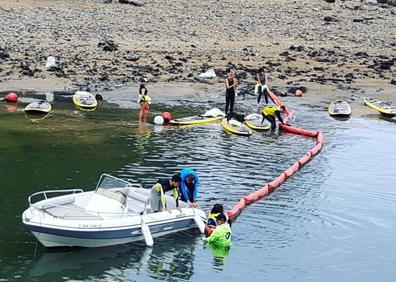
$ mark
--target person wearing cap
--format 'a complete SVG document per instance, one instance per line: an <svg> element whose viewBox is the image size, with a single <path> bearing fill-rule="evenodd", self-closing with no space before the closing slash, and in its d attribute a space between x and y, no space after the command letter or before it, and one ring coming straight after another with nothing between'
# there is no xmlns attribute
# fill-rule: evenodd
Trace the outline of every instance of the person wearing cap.
<svg viewBox="0 0 396 282"><path fill-rule="evenodd" d="M217 225L217 223L216 219L219 214L224 213L224 208L222 204L218 203L215 203L213 207L207 218L208 218L206 227L205 228L205 232L204 232L206 237L209 237ZM230 224L231 227L231 223L228 219L228 223Z"/></svg>
<svg viewBox="0 0 396 282"><path fill-rule="evenodd" d="M262 120L261 125L264 121L264 119L266 119L270 122L271 126L271 131L274 131L276 127L276 126L275 115L280 122L283 124L286 124L283 120L281 116L281 110L284 111L285 109L286 108L282 105L283 106L274 105L270 105L272 106L265 106L262 111Z"/></svg>
<svg viewBox="0 0 396 282"><path fill-rule="evenodd" d="M154 214L154 212L163 211L166 209L168 210L165 193L169 191L173 191L173 197L175 201L177 209L179 207L179 203L178 199L179 197L178 188L180 184L181 180L180 174L178 173L173 175L171 179L159 179L156 184L152 187L151 191L150 200L151 210Z"/></svg>
<svg viewBox="0 0 396 282"><path fill-rule="evenodd" d="M196 173L193 169L189 168L184 168L186 169L181 170L180 174L181 176L180 193L180 197L182 201L187 202L188 206L197 207L197 204L198 205L196 200L198 195L199 183L199 179Z"/></svg>
<svg viewBox="0 0 396 282"><path fill-rule="evenodd" d="M232 233L231 228L228 222L227 221L227 217L223 214L225 213L219 213L216 218L216 222L217 226L216 227L210 235L209 237L204 237L202 240L206 243L212 244L212 245L220 247L229 247L231 244L231 237Z"/></svg>
<svg viewBox="0 0 396 282"><path fill-rule="evenodd" d="M141 81L139 89L139 95L138 102L140 106L139 115L139 120L145 120L147 117L149 110L149 106L151 103L151 98L152 97L148 96L148 91L146 87L147 83L147 79L145 78L143 79L141 79Z"/></svg>

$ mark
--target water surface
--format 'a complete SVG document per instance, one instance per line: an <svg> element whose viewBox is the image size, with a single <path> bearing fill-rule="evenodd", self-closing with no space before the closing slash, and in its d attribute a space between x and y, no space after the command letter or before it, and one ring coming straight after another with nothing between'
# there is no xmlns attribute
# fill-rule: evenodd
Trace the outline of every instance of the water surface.
<svg viewBox="0 0 396 282"><path fill-rule="evenodd" d="M284 133L256 133L248 138L231 135L223 130L219 123L190 127L164 127L138 123L136 110L120 108L105 103L93 112L77 112L66 99L54 102L54 111L48 118L33 122L24 116L22 103L15 112L0 111L0 178L2 222L0 226L0 281L152 281L156 280L179 281L187 280L198 281L240 281L247 278L251 281L372 281L376 279L391 281L394 275L396 244L394 240L396 233L394 204L396 200L394 167L396 147L395 138L396 130L394 121L380 119L378 115L341 121L330 118L325 111L315 110L290 97L288 102L296 111L295 124L305 129L320 129L325 133L326 144L321 154L267 198L246 208L233 225L233 245L228 253L219 252L203 245L197 232L190 231L155 239L154 249L146 248L143 242L95 249L64 249L50 250L36 244L36 240L21 223L21 214L27 207L27 197L38 190L68 188L93 188L99 176L103 172L140 183L148 189L159 177L167 177L187 166L194 168L199 174L201 183L200 206L208 212L213 204L219 202L230 208L241 198L274 178L314 145L314 140ZM173 101L172 105L154 105L152 113L166 109L178 117L200 113L214 106L223 106L217 98L212 101L190 101L188 108ZM239 113L253 108L254 99L237 100Z"/></svg>

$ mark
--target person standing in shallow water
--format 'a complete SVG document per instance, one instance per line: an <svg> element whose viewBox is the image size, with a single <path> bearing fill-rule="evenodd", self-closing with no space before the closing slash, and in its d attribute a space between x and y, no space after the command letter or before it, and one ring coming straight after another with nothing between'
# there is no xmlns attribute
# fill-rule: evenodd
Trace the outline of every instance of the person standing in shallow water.
<svg viewBox="0 0 396 282"><path fill-rule="evenodd" d="M139 115L139 119L140 121L144 121L148 118L147 117L149 110L149 106L151 103L151 98L152 97L148 96L148 91L146 87L147 83L147 79L145 78L141 80L141 81L139 89L139 95L138 102L140 106Z"/></svg>
<svg viewBox="0 0 396 282"><path fill-rule="evenodd" d="M235 98L236 93L235 91L237 84L237 80L235 76L235 71L231 70L228 74L226 79L225 80L226 92L225 96L226 102L225 109L225 113L227 117L227 120L229 120L231 115L229 114L233 113Z"/></svg>
<svg viewBox="0 0 396 282"><path fill-rule="evenodd" d="M260 67L257 72L255 78L257 83L255 87L255 94L258 94L257 101L257 106L261 105L260 104L261 97L264 93L265 105L268 105L268 94L267 77L266 75L263 67Z"/></svg>

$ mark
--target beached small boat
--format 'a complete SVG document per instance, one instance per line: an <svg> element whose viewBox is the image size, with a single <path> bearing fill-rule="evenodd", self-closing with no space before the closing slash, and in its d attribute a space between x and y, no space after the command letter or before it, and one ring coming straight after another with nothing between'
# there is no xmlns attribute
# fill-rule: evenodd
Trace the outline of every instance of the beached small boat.
<svg viewBox="0 0 396 282"><path fill-rule="evenodd" d="M329 115L336 117L347 117L351 115L352 111L350 106L346 101L338 100L330 103L328 110Z"/></svg>
<svg viewBox="0 0 396 282"><path fill-rule="evenodd" d="M269 130L271 126L271 125L265 118L263 122L263 118L261 114L255 113L253 113L246 116L245 117L245 123L249 128L257 130Z"/></svg>
<svg viewBox="0 0 396 282"><path fill-rule="evenodd" d="M39 100L41 101L35 101L28 104L24 109L25 113L30 114L40 114L44 115L47 114L52 111L52 107L50 103L44 100Z"/></svg>
<svg viewBox="0 0 396 282"><path fill-rule="evenodd" d="M228 122L226 117L222 121L222 125L225 130L231 133L244 136L249 136L253 133L251 129L246 125L234 119L230 119Z"/></svg>
<svg viewBox="0 0 396 282"><path fill-rule="evenodd" d="M216 108L215 108L208 111L202 115L196 116L192 116L170 120L170 124L173 125L193 125L209 123L214 122L221 120L224 116L225 115L223 112Z"/></svg>
<svg viewBox="0 0 396 282"><path fill-rule="evenodd" d="M379 112L384 115L389 116L391 117L396 116L396 107L390 102L386 102L371 98L366 98L368 97L364 98L363 98L365 105Z"/></svg>
<svg viewBox="0 0 396 282"><path fill-rule="evenodd" d="M31 231L40 243L47 247L77 246L82 247L97 247L121 244L144 239L150 247L153 243L153 237L198 227L203 233L206 220L205 213L200 209L187 207L186 203L180 201L180 210L176 209L175 200L170 196L166 196L166 204L169 211L152 212L150 202L150 190L144 189L139 185L103 173L100 178L95 190L86 192L80 189L42 191L33 194L28 197L29 208L24 211L22 217L23 222ZM41 199L34 202L37 197Z"/></svg>
<svg viewBox="0 0 396 282"><path fill-rule="evenodd" d="M95 96L88 92L84 91L77 91L73 96L73 102L78 109L85 110L93 110L97 107L97 103L98 104L96 99Z"/></svg>

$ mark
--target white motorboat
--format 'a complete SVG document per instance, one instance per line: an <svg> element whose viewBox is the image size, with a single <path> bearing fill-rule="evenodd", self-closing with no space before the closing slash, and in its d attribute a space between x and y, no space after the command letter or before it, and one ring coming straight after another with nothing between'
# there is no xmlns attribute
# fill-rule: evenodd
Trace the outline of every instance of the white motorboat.
<svg viewBox="0 0 396 282"><path fill-rule="evenodd" d="M188 207L186 203L179 201L180 209L176 208L175 200L170 196L166 195L166 203L168 210L156 212L151 212L150 201L150 190L142 188L140 184L134 184L107 174L102 174L94 191L85 192L81 189L57 190L43 191L32 194L28 197L29 208L23 212L22 218L23 222L32 232L37 239L46 247L78 246L83 247L97 247L122 244L144 239L148 246L153 246L153 237L198 227L203 233L206 220L206 214L201 209ZM39 196L40 200L33 202Z"/></svg>

